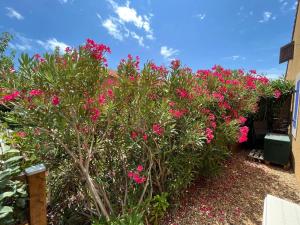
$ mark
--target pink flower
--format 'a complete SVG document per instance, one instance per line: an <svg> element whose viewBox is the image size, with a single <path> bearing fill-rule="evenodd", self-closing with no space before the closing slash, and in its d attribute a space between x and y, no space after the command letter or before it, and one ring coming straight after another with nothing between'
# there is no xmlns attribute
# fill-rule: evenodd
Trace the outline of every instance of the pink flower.
<svg viewBox="0 0 300 225"><path fill-rule="evenodd" d="M129 79L132 81L136 80L135 79L135 77L131 75L130 77L129 75Z"/></svg>
<svg viewBox="0 0 300 225"><path fill-rule="evenodd" d="M66 47L65 50L66 53L69 53L73 50L69 47Z"/></svg>
<svg viewBox="0 0 300 225"><path fill-rule="evenodd" d="M20 131L16 133L16 136L21 138L25 138L27 136L26 132L22 131Z"/></svg>
<svg viewBox="0 0 300 225"><path fill-rule="evenodd" d="M164 133L164 128L161 127L160 124L153 124L152 129L154 133L160 136L161 135Z"/></svg>
<svg viewBox="0 0 300 225"><path fill-rule="evenodd" d="M137 140L136 139L138 136L138 134L134 131L132 131L131 133L131 137L133 140Z"/></svg>
<svg viewBox="0 0 300 225"><path fill-rule="evenodd" d="M146 141L147 141L148 137L148 135L146 134L143 135L143 140Z"/></svg>
<svg viewBox="0 0 300 225"><path fill-rule="evenodd" d="M54 95L52 98L52 105L57 106L60 102L60 100L58 96Z"/></svg>
<svg viewBox="0 0 300 225"><path fill-rule="evenodd" d="M244 124L247 120L248 119L242 116L239 117L239 122L240 124Z"/></svg>
<svg viewBox="0 0 300 225"><path fill-rule="evenodd" d="M34 90L31 90L29 93L30 96L38 96L43 94L43 91L38 89Z"/></svg>
<svg viewBox="0 0 300 225"><path fill-rule="evenodd" d="M145 182L146 180L147 179L143 176L144 177L138 177L134 178L134 179L137 184L141 184Z"/></svg>
<svg viewBox="0 0 300 225"><path fill-rule="evenodd" d="M104 94L100 94L98 97L98 101L100 105L103 105L105 103L106 99L105 95Z"/></svg>
<svg viewBox="0 0 300 225"><path fill-rule="evenodd" d="M175 105L175 102L171 101L170 103L169 101L169 106L172 107L176 106Z"/></svg>
<svg viewBox="0 0 300 225"><path fill-rule="evenodd" d="M178 110L170 109L169 111L172 115L174 117L178 119L182 117L183 115L184 117L185 111L186 110Z"/></svg>
<svg viewBox="0 0 300 225"><path fill-rule="evenodd" d="M112 79L108 79L107 82L108 85L110 85L114 84L114 80Z"/></svg>
<svg viewBox="0 0 300 225"><path fill-rule="evenodd" d="M268 78L263 76L260 76L256 79L259 81L263 84L265 85L269 83L269 79Z"/></svg>
<svg viewBox="0 0 300 225"><path fill-rule="evenodd" d="M112 89L108 89L107 91L107 95L111 98L115 97L114 96L114 93Z"/></svg>
<svg viewBox="0 0 300 225"><path fill-rule="evenodd" d="M134 172L130 171L128 173L128 177L131 178L133 178Z"/></svg>
<svg viewBox="0 0 300 225"><path fill-rule="evenodd" d="M255 89L256 88L256 84L254 83L255 79L255 78L251 76L247 76L246 79L246 84L245 85L247 89Z"/></svg>
<svg viewBox="0 0 300 225"><path fill-rule="evenodd" d="M100 110L96 108L94 108L93 110L92 108L91 120L94 122L96 122L98 119L100 115Z"/></svg>
<svg viewBox="0 0 300 225"><path fill-rule="evenodd" d="M189 94L188 91L183 88L178 88L177 87L176 92L180 98L189 98Z"/></svg>
<svg viewBox="0 0 300 225"><path fill-rule="evenodd" d="M20 96L20 92L18 91L16 91L8 95L3 96L2 99L3 102L8 102L13 101Z"/></svg>
<svg viewBox="0 0 300 225"><path fill-rule="evenodd" d="M171 63L172 67L171 68L175 70L179 68L180 64L180 60L173 60Z"/></svg>
<svg viewBox="0 0 300 225"><path fill-rule="evenodd" d="M281 91L277 89L277 90L274 91L274 96L276 99L280 98L281 94L282 95Z"/></svg>
<svg viewBox="0 0 300 225"><path fill-rule="evenodd" d="M38 54L35 54L34 57L37 61L38 60L42 57Z"/></svg>
<svg viewBox="0 0 300 225"><path fill-rule="evenodd" d="M224 100L224 96L222 94L214 92L212 95L214 98L220 102L223 102Z"/></svg>
<svg viewBox="0 0 300 225"><path fill-rule="evenodd" d="M206 133L207 143L210 143L211 141L214 137L213 132L210 128L206 128Z"/></svg>
<svg viewBox="0 0 300 225"><path fill-rule="evenodd" d="M143 170L143 166L142 165L138 165L137 170L138 172L142 172Z"/></svg>
<svg viewBox="0 0 300 225"><path fill-rule="evenodd" d="M211 122L210 125L213 129L216 129L217 124L215 123L217 122Z"/></svg>
<svg viewBox="0 0 300 225"><path fill-rule="evenodd" d="M137 184L141 184L145 182L146 180L146 178L144 176L140 177L139 174L131 171L129 171L127 175L130 179L134 180Z"/></svg>
<svg viewBox="0 0 300 225"><path fill-rule="evenodd" d="M249 72L252 74L256 74L257 73L256 70L250 70Z"/></svg>
<svg viewBox="0 0 300 225"><path fill-rule="evenodd" d="M211 113L209 115L209 119L210 121L214 121L215 119L215 115Z"/></svg>
<svg viewBox="0 0 300 225"><path fill-rule="evenodd" d="M249 131L249 128L246 126L244 126L240 128L240 130L239 143L242 143L247 141L248 140L247 136Z"/></svg>

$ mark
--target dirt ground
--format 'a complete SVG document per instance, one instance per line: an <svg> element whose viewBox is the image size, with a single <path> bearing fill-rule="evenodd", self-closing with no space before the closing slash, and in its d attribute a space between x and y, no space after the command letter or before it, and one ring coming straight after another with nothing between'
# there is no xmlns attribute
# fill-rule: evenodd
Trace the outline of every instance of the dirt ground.
<svg viewBox="0 0 300 225"><path fill-rule="evenodd" d="M250 225L255 224L262 224L263 210L263 203L266 195L270 194L293 202L300 203L300 188L296 183L296 179L292 169L288 171L279 166L270 165L266 165L262 163L251 161L247 159L247 152L244 151L234 154L231 160L226 163L225 168L219 177L206 180L201 179L195 182L186 192L181 200L179 207L170 212L163 225L196 225L211 224L215 225L222 224L229 224L238 225L245 224Z"/></svg>

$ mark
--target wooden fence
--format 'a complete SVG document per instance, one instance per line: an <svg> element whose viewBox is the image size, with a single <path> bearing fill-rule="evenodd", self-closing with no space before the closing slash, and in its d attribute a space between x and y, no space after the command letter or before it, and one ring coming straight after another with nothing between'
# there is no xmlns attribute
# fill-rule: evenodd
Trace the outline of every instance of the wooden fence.
<svg viewBox="0 0 300 225"><path fill-rule="evenodd" d="M28 197L28 221L27 225L46 225L47 223L47 214L46 203L47 205L46 198L46 169L44 165L40 164L27 168L21 178L23 180L27 183Z"/></svg>

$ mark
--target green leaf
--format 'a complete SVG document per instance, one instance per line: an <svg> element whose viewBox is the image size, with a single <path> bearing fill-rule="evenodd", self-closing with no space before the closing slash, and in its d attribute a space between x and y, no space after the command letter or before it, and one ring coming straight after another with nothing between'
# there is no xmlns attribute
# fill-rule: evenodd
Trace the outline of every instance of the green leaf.
<svg viewBox="0 0 300 225"><path fill-rule="evenodd" d="M8 192L3 192L5 193L0 194L0 201L1 201L5 198L13 197L12 196L16 193L12 191L6 191Z"/></svg>
<svg viewBox="0 0 300 225"><path fill-rule="evenodd" d="M8 159L9 160L4 161L4 164L8 164L14 162L16 162L23 158L23 156L15 156Z"/></svg>
<svg viewBox="0 0 300 225"><path fill-rule="evenodd" d="M1 207L0 210L0 219L5 217L9 214L13 212L13 208L8 206L3 206L5 207Z"/></svg>

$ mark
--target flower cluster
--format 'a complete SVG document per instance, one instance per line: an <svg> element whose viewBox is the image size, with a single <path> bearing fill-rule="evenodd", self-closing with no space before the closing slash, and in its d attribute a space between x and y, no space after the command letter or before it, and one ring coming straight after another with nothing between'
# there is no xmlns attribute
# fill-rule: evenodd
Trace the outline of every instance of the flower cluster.
<svg viewBox="0 0 300 225"><path fill-rule="evenodd" d="M10 102L15 101L19 96L20 98L20 93L19 91L15 91L10 94L6 95L3 96L0 102L1 104L1 102L5 103L6 102Z"/></svg>
<svg viewBox="0 0 300 225"><path fill-rule="evenodd" d="M164 131L164 128L159 124L153 124L152 128L153 132L154 133L159 136L163 135Z"/></svg>
<svg viewBox="0 0 300 225"><path fill-rule="evenodd" d="M208 145L211 141L212 141L214 137L213 132L213 130L209 128L206 128L206 137Z"/></svg>
<svg viewBox="0 0 300 225"><path fill-rule="evenodd" d="M248 139L247 135L248 137L249 128L246 126L244 126L240 128L240 130L239 143L242 143L247 141Z"/></svg>
<svg viewBox="0 0 300 225"><path fill-rule="evenodd" d="M111 49L107 46L103 44L97 44L94 40L88 39L87 40L85 45L84 48L85 49L89 50L92 54L93 57L97 60L101 62L107 63L105 62L107 61L106 58L104 56L105 53L111 53Z"/></svg>
<svg viewBox="0 0 300 225"><path fill-rule="evenodd" d="M136 171L129 171L128 173L128 177L134 181L138 184L141 184L145 182L146 181L146 177L145 176L141 176L140 174L143 170L144 169L142 165L138 165L136 169Z"/></svg>

